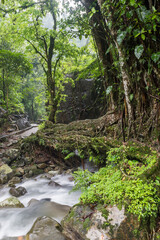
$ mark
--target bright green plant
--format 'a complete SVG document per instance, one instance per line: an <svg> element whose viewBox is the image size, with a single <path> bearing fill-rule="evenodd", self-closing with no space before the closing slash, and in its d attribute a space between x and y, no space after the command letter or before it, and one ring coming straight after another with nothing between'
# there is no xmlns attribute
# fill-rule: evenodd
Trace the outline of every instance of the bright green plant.
<svg viewBox="0 0 160 240"><path fill-rule="evenodd" d="M159 178L154 179L150 178L147 179L142 177L148 170L154 169L155 164L159 161L157 155L154 151L151 151L150 155L146 155L143 159L143 162L140 162L136 159L130 159L127 155L135 149L137 152L137 147L131 147L133 148L122 146L121 147L112 149L108 152L107 163L106 161L107 166L101 169L95 173L91 173L87 170L83 171L81 170L74 172L75 182L76 184L75 189L81 189L82 193L80 200L84 203L96 203L109 204L113 205L116 204L120 206L124 205L129 212L137 215L139 219L145 219L149 217L156 217L158 211L158 207L160 202L159 197L159 190L160 183Z"/></svg>

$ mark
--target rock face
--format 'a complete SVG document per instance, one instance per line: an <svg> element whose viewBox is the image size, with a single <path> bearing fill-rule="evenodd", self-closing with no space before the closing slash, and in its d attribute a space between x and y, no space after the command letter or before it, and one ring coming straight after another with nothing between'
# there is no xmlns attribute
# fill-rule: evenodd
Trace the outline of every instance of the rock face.
<svg viewBox="0 0 160 240"><path fill-rule="evenodd" d="M54 220L48 217L41 217L37 219L29 233L27 235L27 239L30 240L55 240L67 240L67 238L62 234L60 230L61 230L61 226Z"/></svg>
<svg viewBox="0 0 160 240"><path fill-rule="evenodd" d="M1 166L0 169L0 184L5 184L6 183L12 178L13 174L13 170L6 164L5 164Z"/></svg>
<svg viewBox="0 0 160 240"><path fill-rule="evenodd" d="M11 197L4 200L5 201L0 202L0 208L22 208L25 206L15 197Z"/></svg>
<svg viewBox="0 0 160 240"><path fill-rule="evenodd" d="M134 236L134 230L137 230L139 227L139 223L137 219L131 215L126 215L124 209L119 210L116 206L109 207L99 207L91 208L88 206L84 206L78 205L73 207L70 213L66 216L62 222L63 229L63 233L72 240L98 240L96 239L105 240L128 240L126 239L133 240L145 240L147 239L144 232L140 232L139 236Z"/></svg>
<svg viewBox="0 0 160 240"><path fill-rule="evenodd" d="M56 116L57 122L64 123L68 123L75 120L89 119L96 118L100 115L100 107L99 109L100 103L99 105L94 102L96 102L97 94L95 96L94 91L94 79L81 79L77 81L75 81L75 86L73 87L71 83L66 84L64 93L67 95L66 100L65 102L61 102L60 107L60 111ZM73 79L77 78L71 74L72 75L67 76Z"/></svg>

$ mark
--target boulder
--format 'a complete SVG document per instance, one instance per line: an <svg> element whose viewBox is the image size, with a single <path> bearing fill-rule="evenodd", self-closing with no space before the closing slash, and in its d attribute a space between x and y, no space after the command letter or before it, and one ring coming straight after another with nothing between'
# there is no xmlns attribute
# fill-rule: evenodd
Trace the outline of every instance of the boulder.
<svg viewBox="0 0 160 240"><path fill-rule="evenodd" d="M22 208L25 206L15 197L11 197L4 200L5 201L0 202L0 208Z"/></svg>
<svg viewBox="0 0 160 240"><path fill-rule="evenodd" d="M17 125L19 130L21 130L31 126L27 119L25 118L21 118L16 121L16 125Z"/></svg>
<svg viewBox="0 0 160 240"><path fill-rule="evenodd" d="M61 232L61 228L60 224L53 219L48 217L39 217L35 222L32 228L29 232L26 237L29 240L54 240L52 239L59 240L67 240L67 239Z"/></svg>
<svg viewBox="0 0 160 240"><path fill-rule="evenodd" d="M8 157L10 160L11 158L11 161L16 159L19 155L19 150L17 149L11 149L7 150L5 154L7 158Z"/></svg>
<svg viewBox="0 0 160 240"><path fill-rule="evenodd" d="M10 181L9 179L8 186L12 187L16 184L21 182L21 179L18 177L13 177Z"/></svg>
<svg viewBox="0 0 160 240"><path fill-rule="evenodd" d="M72 240L78 239L81 240L90 240L88 239L95 240L99 239L108 240L127 240L125 239L134 240L146 240L145 231L140 231L138 236L134 236L134 230L138 230L140 228L140 224L135 216L130 214L126 214L123 207L120 211L117 206L100 206L94 207L79 205L75 205L72 209L68 215L62 220L63 233Z"/></svg>
<svg viewBox="0 0 160 240"><path fill-rule="evenodd" d="M24 195L28 192L27 191L24 187L20 187L16 188L12 187L9 191L9 192L12 196L19 197Z"/></svg>
<svg viewBox="0 0 160 240"><path fill-rule="evenodd" d="M4 184L8 182L12 177L13 175L13 171L7 164L3 164L0 168L0 184Z"/></svg>
<svg viewBox="0 0 160 240"><path fill-rule="evenodd" d="M18 177L20 177L24 175L24 169L22 168L16 168L15 171L15 175Z"/></svg>
<svg viewBox="0 0 160 240"><path fill-rule="evenodd" d="M51 180L48 184L49 186L54 187L61 187L61 185L57 183L56 182Z"/></svg>
<svg viewBox="0 0 160 240"><path fill-rule="evenodd" d="M44 169L48 166L47 165L46 163L39 163L41 164L37 164L37 167L40 169Z"/></svg>

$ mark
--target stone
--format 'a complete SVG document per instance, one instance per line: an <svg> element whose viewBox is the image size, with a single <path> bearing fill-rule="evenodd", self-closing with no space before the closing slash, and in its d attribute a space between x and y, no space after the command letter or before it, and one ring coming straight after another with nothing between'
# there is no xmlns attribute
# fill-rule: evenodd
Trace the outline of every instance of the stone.
<svg viewBox="0 0 160 240"><path fill-rule="evenodd" d="M16 185L15 184L22 182L20 181L22 180L18 177L13 177L10 181L9 179L8 186L12 187Z"/></svg>
<svg viewBox="0 0 160 240"><path fill-rule="evenodd" d="M31 126L27 119L25 118L21 118L16 121L16 125L17 125L19 130L21 130Z"/></svg>
<svg viewBox="0 0 160 240"><path fill-rule="evenodd" d="M3 157L2 160L4 163L9 165L10 164L12 160L8 157Z"/></svg>
<svg viewBox="0 0 160 240"><path fill-rule="evenodd" d="M61 187L61 185L51 180L48 184L49 186L56 187Z"/></svg>
<svg viewBox="0 0 160 240"><path fill-rule="evenodd" d="M0 202L0 208L22 208L25 206L15 197L11 197L4 200L5 201Z"/></svg>
<svg viewBox="0 0 160 240"><path fill-rule="evenodd" d="M31 164L32 160L33 159L29 157L25 157L24 159L25 165L27 165Z"/></svg>
<svg viewBox="0 0 160 240"><path fill-rule="evenodd" d="M92 207L85 205L84 206L79 204L74 206L66 217L62 220L63 233L72 240L78 239L81 240L85 240L89 239L94 240L100 239L107 240L127 240L125 239L134 240L147 240L145 231L141 230L139 236L134 236L134 230L138 230L140 228L140 224L136 216L126 213L123 207L120 211L117 206L105 206L101 205Z"/></svg>
<svg viewBox="0 0 160 240"><path fill-rule="evenodd" d="M67 240L67 238L60 232L61 228L60 224L53 219L48 217L39 217L35 222L32 228L29 232L26 237L26 239L33 240Z"/></svg>
<svg viewBox="0 0 160 240"><path fill-rule="evenodd" d="M16 168L15 173L16 176L19 177L24 175L24 169L22 168Z"/></svg>
<svg viewBox="0 0 160 240"><path fill-rule="evenodd" d="M11 159L11 160L15 160L18 156L19 154L19 150L17 149L10 149L6 151L5 155Z"/></svg>
<svg viewBox="0 0 160 240"><path fill-rule="evenodd" d="M20 187L16 188L12 187L9 191L9 192L12 196L19 197L24 195L28 192L27 191L24 187Z"/></svg>
<svg viewBox="0 0 160 240"><path fill-rule="evenodd" d="M0 168L0 184L4 184L8 182L8 180L10 180L11 179L13 175L13 171L7 164L3 164Z"/></svg>
<svg viewBox="0 0 160 240"><path fill-rule="evenodd" d="M53 176L55 176L59 174L61 172L58 170L56 171L50 171L47 173Z"/></svg>
<svg viewBox="0 0 160 240"><path fill-rule="evenodd" d="M40 169L45 169L47 166L47 164L43 163L39 164L37 164L37 167Z"/></svg>

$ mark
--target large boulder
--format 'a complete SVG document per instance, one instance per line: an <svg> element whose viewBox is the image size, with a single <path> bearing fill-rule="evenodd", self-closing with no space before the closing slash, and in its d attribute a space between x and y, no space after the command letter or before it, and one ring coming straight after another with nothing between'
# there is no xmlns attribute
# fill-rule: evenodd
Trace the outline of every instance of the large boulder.
<svg viewBox="0 0 160 240"><path fill-rule="evenodd" d="M22 208L25 206L15 197L11 197L4 200L5 201L0 202L0 208Z"/></svg>
<svg viewBox="0 0 160 240"><path fill-rule="evenodd" d="M81 240L95 240L99 239L108 240L127 240L125 239L134 240L145 240L147 239L144 232L142 231L139 232L139 236L134 236L134 230L139 229L140 225L136 217L130 214L126 214L124 208L120 210L115 206L111 206L103 207L105 206L92 207L79 205L75 205L72 209L68 215L62 220L63 233L72 240L78 239Z"/></svg>
<svg viewBox="0 0 160 240"><path fill-rule="evenodd" d="M21 118L19 119L18 119L16 123L18 127L19 130L21 130L31 126L27 119L25 118Z"/></svg>
<svg viewBox="0 0 160 240"><path fill-rule="evenodd" d="M8 182L13 176L13 171L7 164L3 164L0 168L0 184L4 184Z"/></svg>
<svg viewBox="0 0 160 240"><path fill-rule="evenodd" d="M67 239L61 232L61 228L60 224L51 218L47 217L41 217L37 219L29 233L27 235L27 239L30 240L54 240L52 239L59 240L67 240Z"/></svg>

